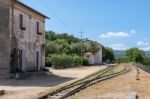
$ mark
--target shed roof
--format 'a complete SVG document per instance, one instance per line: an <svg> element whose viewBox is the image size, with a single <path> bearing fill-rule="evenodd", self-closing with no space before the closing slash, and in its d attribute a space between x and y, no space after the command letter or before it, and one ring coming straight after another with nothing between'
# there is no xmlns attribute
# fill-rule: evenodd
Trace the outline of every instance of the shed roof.
<svg viewBox="0 0 150 99"><path fill-rule="evenodd" d="M83 54L85 55L94 55L94 54L90 52L86 52L86 53Z"/></svg>

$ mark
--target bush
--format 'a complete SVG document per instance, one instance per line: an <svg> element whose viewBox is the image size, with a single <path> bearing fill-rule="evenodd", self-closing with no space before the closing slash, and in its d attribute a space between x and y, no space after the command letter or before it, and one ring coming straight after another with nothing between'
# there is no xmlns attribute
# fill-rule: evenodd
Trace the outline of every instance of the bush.
<svg viewBox="0 0 150 99"><path fill-rule="evenodd" d="M62 55L55 55L57 54L51 56L51 60L52 66L56 69L68 68L73 67L74 63L74 59L70 56L64 54Z"/></svg>
<svg viewBox="0 0 150 99"><path fill-rule="evenodd" d="M81 61L82 61L80 56L75 55L74 57L73 55L74 59L74 63L76 66L80 66L81 65Z"/></svg>
<svg viewBox="0 0 150 99"><path fill-rule="evenodd" d="M52 66L51 59L51 55L50 54L46 57L45 64L47 67L51 67Z"/></svg>
<svg viewBox="0 0 150 99"><path fill-rule="evenodd" d="M47 42L46 45L46 58L48 55L49 54L57 53L57 55L60 51L60 47L56 44L54 43L56 42Z"/></svg>
<svg viewBox="0 0 150 99"><path fill-rule="evenodd" d="M146 65L150 65L150 57L145 56L144 59L143 64Z"/></svg>
<svg viewBox="0 0 150 99"><path fill-rule="evenodd" d="M87 58L83 58L83 66L89 66L89 62Z"/></svg>
<svg viewBox="0 0 150 99"><path fill-rule="evenodd" d="M82 60L82 58L81 57L76 55L74 56L67 55L65 54L61 55L55 54L51 54L53 55L49 55L46 59L46 62L47 66L51 66L56 69L69 68L76 67L77 66L81 66ZM85 58L83 58L83 65L86 66L88 65L88 60Z"/></svg>

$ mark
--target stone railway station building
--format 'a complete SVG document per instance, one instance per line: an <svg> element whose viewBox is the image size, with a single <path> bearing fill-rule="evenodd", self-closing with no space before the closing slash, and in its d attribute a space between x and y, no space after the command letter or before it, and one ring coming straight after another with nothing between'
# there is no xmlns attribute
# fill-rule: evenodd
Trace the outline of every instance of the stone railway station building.
<svg viewBox="0 0 150 99"><path fill-rule="evenodd" d="M38 71L42 70L45 66L45 19L48 18L48 17L28 6L21 2L17 0L0 0L0 76L7 76L11 73L15 73L18 69L25 72L32 71Z"/></svg>

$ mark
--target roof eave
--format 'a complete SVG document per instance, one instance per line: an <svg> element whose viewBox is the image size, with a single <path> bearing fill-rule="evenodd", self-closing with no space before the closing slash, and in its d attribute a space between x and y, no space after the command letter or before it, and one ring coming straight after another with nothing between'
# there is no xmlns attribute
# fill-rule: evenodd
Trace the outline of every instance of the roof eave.
<svg viewBox="0 0 150 99"><path fill-rule="evenodd" d="M47 16L36 10L32 8L18 0L15 1L20 4L25 7L26 7L31 10L39 14L47 19L52 19Z"/></svg>

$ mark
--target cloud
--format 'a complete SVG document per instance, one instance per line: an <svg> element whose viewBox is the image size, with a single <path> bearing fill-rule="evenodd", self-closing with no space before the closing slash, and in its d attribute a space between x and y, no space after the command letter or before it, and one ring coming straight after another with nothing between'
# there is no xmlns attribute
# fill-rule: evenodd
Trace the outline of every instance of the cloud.
<svg viewBox="0 0 150 99"><path fill-rule="evenodd" d="M131 35L136 33L136 31L135 30L131 30L128 34L128 32L110 32L102 34L99 36L100 38L105 39L117 37L129 37Z"/></svg>
<svg viewBox="0 0 150 99"><path fill-rule="evenodd" d="M115 50L126 50L127 48L124 44L118 43L117 44L113 44L108 47L110 47Z"/></svg>
<svg viewBox="0 0 150 99"><path fill-rule="evenodd" d="M138 41L137 44L137 46L148 46L150 44L148 42L140 41Z"/></svg>
<svg viewBox="0 0 150 99"><path fill-rule="evenodd" d="M134 29L129 32L132 34L136 34L137 33Z"/></svg>
<svg viewBox="0 0 150 99"><path fill-rule="evenodd" d="M146 51L150 51L150 46L141 48L139 49Z"/></svg>
<svg viewBox="0 0 150 99"><path fill-rule="evenodd" d="M139 49L146 51L150 51L150 44L147 38L144 38L144 40L141 40L137 42L137 47L138 45Z"/></svg>
<svg viewBox="0 0 150 99"><path fill-rule="evenodd" d="M129 34L124 32L108 32L108 33L100 35L100 38L106 38L119 37L125 37L129 36Z"/></svg>

